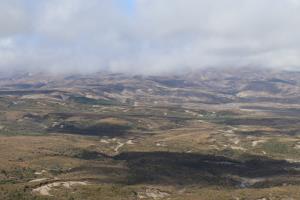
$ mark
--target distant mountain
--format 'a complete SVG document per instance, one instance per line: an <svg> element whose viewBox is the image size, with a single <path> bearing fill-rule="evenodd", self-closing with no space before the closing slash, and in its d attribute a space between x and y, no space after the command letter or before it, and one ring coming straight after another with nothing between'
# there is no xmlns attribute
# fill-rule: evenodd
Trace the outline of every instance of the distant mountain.
<svg viewBox="0 0 300 200"><path fill-rule="evenodd" d="M156 76L134 76L123 74L98 73L89 75L62 75L58 76L43 74L34 74L26 73L13 75L0 79L0 95L23 95L27 96L41 94L46 95L52 98L58 98L65 99L71 96L83 97L93 99L98 99L111 100L122 103L130 102L134 102L138 104L161 104L168 102L175 105L179 104L200 103L211 104L249 102L297 103L300 103L300 73L287 71L279 71L263 69L249 69L241 68L233 69L227 68L225 69L211 69L199 70L192 73L186 73L182 75Z"/></svg>

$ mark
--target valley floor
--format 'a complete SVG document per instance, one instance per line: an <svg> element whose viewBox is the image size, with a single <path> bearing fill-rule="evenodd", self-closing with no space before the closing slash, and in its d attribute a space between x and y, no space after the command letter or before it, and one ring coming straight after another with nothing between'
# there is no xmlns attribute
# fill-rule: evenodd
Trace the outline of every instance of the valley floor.
<svg viewBox="0 0 300 200"><path fill-rule="evenodd" d="M19 80L20 84L9 84L12 79L0 79L0 173L0 200L7 200L106 200L199 200L300 200L300 107L296 95L300 85L295 80L281 81L264 77L261 81L228 79L220 83L206 79L201 82L180 82L183 86L178 89L176 80L135 77L127 78L121 75L106 75L99 81L94 77L71 77L63 78L41 85L39 89L34 88L37 78L27 77ZM254 95L264 95L269 91L284 91L269 98ZM262 93L251 91L264 89ZM240 89L242 83L244 90Z"/></svg>

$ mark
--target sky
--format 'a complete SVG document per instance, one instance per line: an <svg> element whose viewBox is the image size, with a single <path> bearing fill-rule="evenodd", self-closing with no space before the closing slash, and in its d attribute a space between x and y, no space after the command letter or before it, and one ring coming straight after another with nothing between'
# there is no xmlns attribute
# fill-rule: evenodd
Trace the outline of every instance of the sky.
<svg viewBox="0 0 300 200"><path fill-rule="evenodd" d="M140 74L159 74L192 70L210 67L270 67L280 69L300 69L300 0L294 0L131 0L4 0L0 0L0 71L4 72L14 70L61 72L75 72L90 73L103 70L117 72Z"/></svg>

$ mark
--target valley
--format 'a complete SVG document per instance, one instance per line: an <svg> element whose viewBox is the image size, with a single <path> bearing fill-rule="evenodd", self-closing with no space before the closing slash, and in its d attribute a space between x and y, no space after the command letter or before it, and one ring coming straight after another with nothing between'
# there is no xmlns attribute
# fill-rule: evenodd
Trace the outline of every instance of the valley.
<svg viewBox="0 0 300 200"><path fill-rule="evenodd" d="M211 200L215 199L234 200L285 200L300 199L300 73L286 71L239 69L209 69L181 75L155 76L137 76L121 74L99 73L88 75L56 76L42 73L32 74L21 72L17 75L12 76L0 74L0 199L48 200L55 199L69 200L74 199L113 199L151 200L170 199L181 200L196 199Z"/></svg>

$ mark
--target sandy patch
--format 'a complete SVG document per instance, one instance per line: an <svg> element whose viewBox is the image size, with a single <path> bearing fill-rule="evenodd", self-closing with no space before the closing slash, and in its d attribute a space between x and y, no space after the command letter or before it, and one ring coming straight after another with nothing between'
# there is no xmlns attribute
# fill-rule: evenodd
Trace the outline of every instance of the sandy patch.
<svg viewBox="0 0 300 200"><path fill-rule="evenodd" d="M108 140L102 139L99 141L102 143L109 144L110 142Z"/></svg>
<svg viewBox="0 0 300 200"><path fill-rule="evenodd" d="M235 150L246 151L248 150L244 148L239 146L231 146L231 149Z"/></svg>
<svg viewBox="0 0 300 200"><path fill-rule="evenodd" d="M50 192L52 189L62 187L67 188L71 188L73 186L82 186L89 185L85 182L73 181L70 181L66 182L58 182L50 183L46 185L33 189L32 192L35 193L45 196L53 196L50 193Z"/></svg>
<svg viewBox="0 0 300 200"><path fill-rule="evenodd" d="M40 182L48 180L48 178L38 178L40 179L35 179L28 182L31 183Z"/></svg>
<svg viewBox="0 0 300 200"><path fill-rule="evenodd" d="M37 175L41 175L45 173L47 173L47 171L45 170L43 170L39 172L36 172L33 174Z"/></svg>
<svg viewBox="0 0 300 200"><path fill-rule="evenodd" d="M151 198L155 200L157 200L165 198L169 196L170 196L170 194L166 192L163 192L157 189L149 188L144 192L139 192L138 195L138 199L146 199Z"/></svg>
<svg viewBox="0 0 300 200"><path fill-rule="evenodd" d="M257 183L263 182L267 180L268 179L262 178L243 178L242 177L240 186L241 188L245 188L255 185Z"/></svg>
<svg viewBox="0 0 300 200"><path fill-rule="evenodd" d="M240 143L240 139L236 138L235 138L231 141L236 145L238 145Z"/></svg>
<svg viewBox="0 0 300 200"><path fill-rule="evenodd" d="M156 146L159 147L167 147L167 146L165 143L161 143L160 142L156 143Z"/></svg>
<svg viewBox="0 0 300 200"><path fill-rule="evenodd" d="M128 145L133 145L134 144L133 140L129 140L125 143Z"/></svg>
<svg viewBox="0 0 300 200"><path fill-rule="evenodd" d="M252 141L252 147L256 147L258 144L266 142L265 140L255 140L257 141Z"/></svg>
<svg viewBox="0 0 300 200"><path fill-rule="evenodd" d="M118 142L118 144L115 148L114 151L117 153L119 153L119 149L125 145L124 143Z"/></svg>

